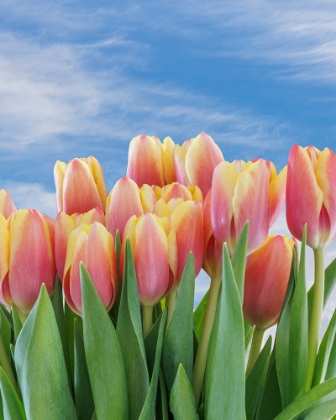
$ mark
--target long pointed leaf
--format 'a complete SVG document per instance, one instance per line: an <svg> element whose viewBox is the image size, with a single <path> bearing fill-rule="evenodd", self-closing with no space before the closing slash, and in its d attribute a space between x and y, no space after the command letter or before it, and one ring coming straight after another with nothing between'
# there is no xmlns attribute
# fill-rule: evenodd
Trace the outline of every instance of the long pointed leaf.
<svg viewBox="0 0 336 420"><path fill-rule="evenodd" d="M192 387L189 379L182 365L180 363L177 373L171 392L170 401L170 408L174 416L174 420L198 420L198 416L196 408L195 399Z"/></svg>
<svg viewBox="0 0 336 420"><path fill-rule="evenodd" d="M7 376L2 368L0 366L0 384L1 394L3 409L3 420L26 420L26 417L23 405L12 386Z"/></svg>
<svg viewBox="0 0 336 420"><path fill-rule="evenodd" d="M234 250L231 261L234 274L240 296L241 302L243 302L244 294L244 282L245 278L246 258L247 250L248 232L249 222L247 221L244 226L241 232Z"/></svg>

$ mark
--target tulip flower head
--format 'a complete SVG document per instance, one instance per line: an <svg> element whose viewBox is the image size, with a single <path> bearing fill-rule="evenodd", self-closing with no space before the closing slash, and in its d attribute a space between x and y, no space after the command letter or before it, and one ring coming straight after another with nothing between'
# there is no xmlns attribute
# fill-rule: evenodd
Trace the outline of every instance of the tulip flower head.
<svg viewBox="0 0 336 420"><path fill-rule="evenodd" d="M336 156L332 150L326 147L322 152L312 146L303 148L295 144L290 151L288 163L288 172L286 194L286 214L288 227L293 236L299 240L301 240L304 227L307 223L307 243L310 247L315 249L324 247L336 239Z"/></svg>
<svg viewBox="0 0 336 420"><path fill-rule="evenodd" d="M251 254L247 259L245 276L244 297L243 310L245 318L252 326L254 325L260 329L265 329L276 323L279 317L287 289L290 274L293 252L293 248L295 244L295 240L278 235L271 235L266 240L261 247Z"/></svg>
<svg viewBox="0 0 336 420"><path fill-rule="evenodd" d="M255 251L267 238L269 228L279 213L285 196L286 167L276 176L274 165L261 159L251 162L237 160L231 163L224 161L217 165L213 175L212 188L210 192L211 210L211 225L215 239L221 244L226 242L231 256L238 238L246 221L249 221L248 253Z"/></svg>
<svg viewBox="0 0 336 420"><path fill-rule="evenodd" d="M63 211L69 215L76 213L85 213L97 207L104 211L106 205L107 191L101 166L97 159L92 156L86 158L74 159L65 164L65 162L57 161L54 168L54 176L56 189L57 205L57 211Z"/></svg>
<svg viewBox="0 0 336 420"><path fill-rule="evenodd" d="M64 267L66 258L68 239L71 232L81 225L85 224L89 225L95 223L93 222L98 222L104 225L104 215L103 211L99 208L95 208L86 213L75 213L71 215L71 216L62 211L58 213L55 223L55 261L58 275L63 282L64 271Z"/></svg>
<svg viewBox="0 0 336 420"><path fill-rule="evenodd" d="M118 285L116 259L113 237L100 222L95 222L90 225L81 225L76 229L70 233L68 241L66 259L64 270L63 288L66 300L71 309L78 314L82 314L82 299L80 281L80 262L83 262L91 276L92 280L103 303L107 310L111 308L115 300Z"/></svg>
<svg viewBox="0 0 336 420"><path fill-rule="evenodd" d="M52 243L53 231L51 217L46 221L44 216L35 210L22 209L14 212L7 221L0 213L0 299L4 304L9 306L13 304L23 314L29 313L38 297L42 283L44 283L49 294L53 294L55 275L56 273L53 254Z"/></svg>
<svg viewBox="0 0 336 420"><path fill-rule="evenodd" d="M6 190L2 189L1 191L0 189L0 214L2 214L7 220L11 214L16 211L16 208L9 194Z"/></svg>

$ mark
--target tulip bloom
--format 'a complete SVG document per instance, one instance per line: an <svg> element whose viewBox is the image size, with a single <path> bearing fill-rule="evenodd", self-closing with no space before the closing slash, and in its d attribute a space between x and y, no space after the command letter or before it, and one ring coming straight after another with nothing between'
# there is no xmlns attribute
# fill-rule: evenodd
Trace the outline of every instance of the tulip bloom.
<svg viewBox="0 0 336 420"><path fill-rule="evenodd" d="M204 196L205 197L211 187L213 172L217 164L223 161L224 158L220 149L210 136L202 132L196 138L188 140L181 146L176 145L173 151L173 155L176 178L178 182L184 185L197 185L201 190Z"/></svg>
<svg viewBox="0 0 336 420"><path fill-rule="evenodd" d="M134 216L128 220L125 228L121 251L120 266L121 273L124 273L124 264L126 244L126 239L129 238L134 260L137 279L140 302L145 306L153 306L168 294L173 284L173 276L169 265L168 246L169 248L167 228L165 221L150 213L146 213L138 218Z"/></svg>
<svg viewBox="0 0 336 420"><path fill-rule="evenodd" d="M253 162L246 162L239 160L230 163L225 161L217 165L214 172L211 193L211 224L215 239L221 244L226 242L231 256L237 240L246 221L249 220L248 253L255 251L265 241L270 227L279 213L285 196L286 167L277 175L272 163L259 159Z"/></svg>
<svg viewBox="0 0 336 420"><path fill-rule="evenodd" d="M170 137L166 137L162 144L157 137L144 135L140 135L132 139L129 147L128 158L127 177L133 179L140 188L144 184L161 186L176 180L174 170L172 153L174 145L173 141Z"/></svg>
<svg viewBox="0 0 336 420"><path fill-rule="evenodd" d="M55 269L51 238L53 235L50 217L47 222L44 217L36 210L23 209L14 212L7 221L0 213L0 299L4 304L9 306L13 304L24 316L29 313L38 297L42 283L44 283L49 294L52 295L54 287L55 275Z"/></svg>
<svg viewBox="0 0 336 420"><path fill-rule="evenodd" d="M57 161L54 168L54 176L56 189L57 203L57 211L63 211L69 215L76 213L85 213L96 207L105 210L107 191L101 166L97 159L92 156L86 158L74 159L65 164L65 162Z"/></svg>
<svg viewBox="0 0 336 420"><path fill-rule="evenodd" d="M307 244L314 249L324 247L336 239L336 157L332 150L325 148L322 152L312 146L304 148L294 144L289 154L286 199L286 214L288 227L293 236L301 241L304 225L307 224Z"/></svg>
<svg viewBox="0 0 336 420"><path fill-rule="evenodd" d="M138 217L147 212L152 212L156 201L154 190L149 185L145 184L140 188L138 186L131 178L123 177L116 183L107 199L106 210L106 226L109 232L115 237L117 229L122 239L125 226L127 222L133 215Z"/></svg>
<svg viewBox="0 0 336 420"><path fill-rule="evenodd" d="M69 236L71 232L81 225L86 224L92 224L95 222L99 222L104 225L104 214L102 210L98 208L95 208L86 213L75 213L70 216L63 212L62 211L58 213L55 223L55 261L58 275L63 282L65 260L66 260L67 245Z"/></svg>
<svg viewBox="0 0 336 420"><path fill-rule="evenodd" d="M16 208L9 194L6 190L2 189L1 191L0 189L0 214L2 214L7 220L11 214L16 211Z"/></svg>
<svg viewBox="0 0 336 420"><path fill-rule="evenodd" d="M250 324L255 326L260 329L266 329L276 323L279 317L285 296L289 279L293 254L294 240L278 235L270 235L266 240L261 247L251 254L247 259L245 279L243 311L245 317Z"/></svg>
<svg viewBox="0 0 336 420"><path fill-rule="evenodd" d="M116 254L114 248L114 242L112 236L101 223L95 222L91 225L81 225L76 229L70 233L68 242L64 274L63 287L66 300L71 309L78 314L82 314L82 300L80 282L80 261L84 263L90 275L100 297L107 310L111 308L116 298L118 285L116 259Z"/></svg>

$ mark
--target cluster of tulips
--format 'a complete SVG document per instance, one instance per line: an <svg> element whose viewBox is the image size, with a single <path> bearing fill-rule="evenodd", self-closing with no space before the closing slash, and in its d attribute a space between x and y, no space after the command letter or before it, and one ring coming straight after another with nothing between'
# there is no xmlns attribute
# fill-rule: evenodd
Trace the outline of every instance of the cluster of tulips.
<svg viewBox="0 0 336 420"><path fill-rule="evenodd" d="M329 149L292 146L287 166L278 173L273 163L262 159L227 162L211 137L203 133L179 146L168 136L162 143L157 137L142 135L130 141L127 175L120 179L108 194L101 165L94 157L74 159L67 163L57 161L54 168L57 209L55 220L34 210L17 210L7 190L0 190L0 384L3 410L0 419L139 419L168 418L173 415L177 419L250 419L333 418L336 412L336 320L334 315L320 345L319 340L322 311L336 281L336 263L324 269L324 248L336 238L336 155ZM211 278L209 290L193 313L195 279L202 268ZM313 289L307 294L304 273L306 244L315 250L315 279ZM287 225L294 238L268 234L279 214L286 198ZM270 340L263 346L264 331L279 322L274 347ZM56 342L55 351L41 342ZM296 240L302 241L300 259Z"/></svg>

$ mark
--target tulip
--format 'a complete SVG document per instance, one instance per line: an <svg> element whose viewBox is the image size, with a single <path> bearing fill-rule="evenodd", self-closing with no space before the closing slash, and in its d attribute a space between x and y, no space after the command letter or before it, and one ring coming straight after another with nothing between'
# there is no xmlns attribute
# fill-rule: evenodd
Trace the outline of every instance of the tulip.
<svg viewBox="0 0 336 420"><path fill-rule="evenodd" d="M0 299L4 304L9 306L13 304L19 311L19 315L25 318L29 313L38 297L42 283L44 283L49 294L52 295L54 287L55 275L55 269L51 237L53 234L50 218L46 221L44 216L35 210L22 209L13 213L7 221L0 213Z"/></svg>
<svg viewBox="0 0 336 420"><path fill-rule="evenodd" d="M279 214L285 195L286 167L277 175L272 163L259 159L253 162L246 162L239 160L230 163L225 161L219 164L214 171L211 194L211 223L214 236L220 244L227 243L229 253L232 255L236 242L246 221L249 220L248 254L258 249L267 237L269 228Z"/></svg>
<svg viewBox="0 0 336 420"><path fill-rule="evenodd" d="M336 155L328 148L321 151L312 146L304 148L294 144L289 155L286 200L286 214L288 227L293 236L301 241L304 225L307 224L307 244L314 249L321 248L327 245L336 239Z"/></svg>
<svg viewBox="0 0 336 420"><path fill-rule="evenodd" d="M65 260L66 260L67 245L69 236L71 232L81 225L86 224L92 224L95 222L99 222L104 225L104 214L102 210L98 208L95 208L86 213L75 213L70 216L63 212L59 212L56 218L55 225L55 260L57 272L62 282L63 281Z"/></svg>
<svg viewBox="0 0 336 420"><path fill-rule="evenodd" d="M262 342L264 331L278 321L285 297L290 275L293 252L293 248L296 240L278 235L271 235L266 240L261 247L251 254L247 259L245 279L243 310L245 318L251 325L255 327L247 368L247 374L250 372L259 354Z"/></svg>
<svg viewBox="0 0 336 420"><path fill-rule="evenodd" d="M7 220L11 214L16 211L16 208L9 194L6 190L2 189L1 191L0 189L0 214L2 214Z"/></svg>
<svg viewBox="0 0 336 420"><path fill-rule="evenodd" d="M107 192L103 172L100 163L92 156L86 158L74 159L65 164L65 162L57 161L54 168L54 176L56 189L57 203L57 211L63 211L69 215L76 213L85 213L97 207L105 211Z"/></svg>
<svg viewBox="0 0 336 420"><path fill-rule="evenodd" d="M181 146L174 146L173 155L176 177L177 181L184 185L197 185L201 190L204 196L205 197L211 187L213 172L217 164L223 161L224 159L221 151L217 145L210 136L202 132L196 138L188 140Z"/></svg>
<svg viewBox="0 0 336 420"><path fill-rule="evenodd" d="M156 201L154 190L145 183L140 189L138 186L131 178L123 177L116 183L107 199L106 210L106 226L109 232L115 237L117 229L122 239L125 226L130 217L134 216L138 217L147 212L152 212Z"/></svg>
<svg viewBox="0 0 336 420"><path fill-rule="evenodd" d="M311 388L319 340L319 335L323 309L324 297L324 247L336 239L336 157L332 150L326 148L321 151L312 146L304 148L294 144L290 152L288 162L288 172L286 198L286 214L288 227L293 236L301 240L305 225L307 225L306 243L314 250L315 270L314 289L310 324L308 338L308 363L306 385L306 393Z"/></svg>
<svg viewBox="0 0 336 420"><path fill-rule="evenodd" d="M132 139L130 143L128 157L127 177L133 179L140 188L144 184L161 186L176 180L174 170L172 153L174 145L173 141L170 137L166 137L162 144L157 137L151 136L141 135Z"/></svg>
<svg viewBox="0 0 336 420"><path fill-rule="evenodd" d="M70 233L68 241L66 259L64 270L63 288L66 300L71 309L76 313L80 315L82 312L82 299L80 283L80 262L83 262L91 276L92 280L103 303L107 310L111 308L116 298L118 285L116 258L113 237L102 224L97 221L90 225L81 225L76 229Z"/></svg>

